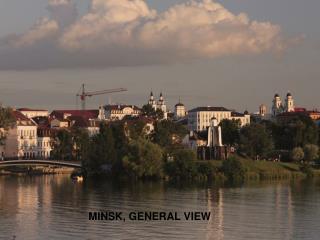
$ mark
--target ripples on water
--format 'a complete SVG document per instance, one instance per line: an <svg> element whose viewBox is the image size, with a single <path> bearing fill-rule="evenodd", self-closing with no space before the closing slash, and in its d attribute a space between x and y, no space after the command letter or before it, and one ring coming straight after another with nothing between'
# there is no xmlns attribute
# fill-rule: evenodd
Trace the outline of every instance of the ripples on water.
<svg viewBox="0 0 320 240"><path fill-rule="evenodd" d="M187 187L179 188L159 183L135 183L124 185L98 182L76 183L72 182L68 176L52 176L20 177L0 176L0 239L31 239L117 239L242 239L289 239L319 239L320 233L320 184L314 181L310 182L304 181L292 183L285 182L279 183L263 183L236 188L200 187ZM133 221L119 222L93 222L88 220L88 211L100 211L103 210L123 211L125 216L132 211L176 211L182 214L185 211L212 211L212 216L210 222L193 221L155 222L137 222Z"/></svg>

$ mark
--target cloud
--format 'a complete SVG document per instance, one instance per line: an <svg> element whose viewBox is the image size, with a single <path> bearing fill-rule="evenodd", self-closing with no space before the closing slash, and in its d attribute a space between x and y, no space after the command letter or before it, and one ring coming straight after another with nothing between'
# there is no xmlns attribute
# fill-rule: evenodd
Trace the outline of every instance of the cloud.
<svg viewBox="0 0 320 240"><path fill-rule="evenodd" d="M237 15L233 14L220 4L212 0L192 1L172 6L164 12L159 12L149 7L144 0L92 0L88 12L77 19L76 5L70 0L50 0L48 6L50 17L39 20L30 30L23 34L9 36L1 40L0 54L7 58L0 58L0 69L12 69L21 68L26 69L58 67L64 68L83 67L92 67L129 66L191 61L197 59L210 59L224 56L258 54L269 52L282 52L286 47L285 41L282 36L280 26L267 22L259 22L251 19L244 13ZM19 57L19 54L28 54L28 62Z"/></svg>
<svg viewBox="0 0 320 240"><path fill-rule="evenodd" d="M59 26L62 28L66 26L69 26L76 21L78 14L75 3L70 0L49 0L48 6L47 9L49 11L50 15L51 18L58 22Z"/></svg>
<svg viewBox="0 0 320 240"><path fill-rule="evenodd" d="M41 41L48 40L52 37L58 33L59 29L58 23L57 22L53 20L49 20L48 18L42 18L27 32L19 36L13 37L11 42L12 46L18 48L31 46Z"/></svg>

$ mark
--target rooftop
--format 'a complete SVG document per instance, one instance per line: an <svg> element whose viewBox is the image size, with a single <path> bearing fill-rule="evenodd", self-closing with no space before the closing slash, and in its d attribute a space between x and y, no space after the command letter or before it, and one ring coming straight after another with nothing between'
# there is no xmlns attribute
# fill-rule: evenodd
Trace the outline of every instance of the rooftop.
<svg viewBox="0 0 320 240"><path fill-rule="evenodd" d="M40 112L48 112L48 110L38 109L23 108L16 109L19 111L28 111L31 112L29 111Z"/></svg>
<svg viewBox="0 0 320 240"><path fill-rule="evenodd" d="M197 112L212 111L220 111L218 112L225 111L229 112L231 111L224 107L213 107L207 106L209 107L198 107L191 110L188 112Z"/></svg>
<svg viewBox="0 0 320 240"><path fill-rule="evenodd" d="M99 114L99 110L55 110L49 115L53 118L56 118L61 120L64 119L66 114L72 116L78 116L82 117L86 119L94 119L98 118Z"/></svg>
<svg viewBox="0 0 320 240"><path fill-rule="evenodd" d="M125 108L131 108L135 110L140 110L140 108L134 105L123 105L120 104L116 105L106 105L104 106L105 110L109 111L112 110L123 110Z"/></svg>
<svg viewBox="0 0 320 240"><path fill-rule="evenodd" d="M20 111L15 110L11 112L13 113L12 114L14 118L18 123L20 125L31 126L35 126L36 124L30 119L20 112Z"/></svg>

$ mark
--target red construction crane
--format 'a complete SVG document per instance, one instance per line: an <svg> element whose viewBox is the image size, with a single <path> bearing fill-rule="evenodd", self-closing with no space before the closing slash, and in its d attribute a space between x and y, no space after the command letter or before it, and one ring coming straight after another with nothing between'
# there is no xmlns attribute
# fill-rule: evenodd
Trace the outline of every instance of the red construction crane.
<svg viewBox="0 0 320 240"><path fill-rule="evenodd" d="M80 97L81 100L82 110L85 110L86 108L86 98L98 95L108 94L112 93L128 91L127 90L126 88L120 88L105 90L89 92L86 92L85 88L85 84L82 84L82 92L79 94L77 94L77 97Z"/></svg>

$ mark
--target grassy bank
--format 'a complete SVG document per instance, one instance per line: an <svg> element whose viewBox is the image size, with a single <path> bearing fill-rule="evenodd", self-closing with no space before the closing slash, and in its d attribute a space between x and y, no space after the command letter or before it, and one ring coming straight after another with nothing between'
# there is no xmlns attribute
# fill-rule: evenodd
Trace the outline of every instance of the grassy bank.
<svg viewBox="0 0 320 240"><path fill-rule="evenodd" d="M42 175L61 174L71 174L74 170L73 168L59 167L53 167L47 166L49 167L42 166L36 167L16 166L9 166L1 169L0 170L0 175Z"/></svg>
<svg viewBox="0 0 320 240"><path fill-rule="evenodd" d="M250 159L246 159L239 157L237 157L240 161L245 169L245 180L272 180L293 179L304 178L310 175L314 177L320 177L320 170L318 169L311 168L309 173L307 173L301 169L301 165L296 163L273 162L267 161L255 161ZM222 161L212 161L212 164L220 170L222 169Z"/></svg>

